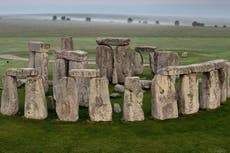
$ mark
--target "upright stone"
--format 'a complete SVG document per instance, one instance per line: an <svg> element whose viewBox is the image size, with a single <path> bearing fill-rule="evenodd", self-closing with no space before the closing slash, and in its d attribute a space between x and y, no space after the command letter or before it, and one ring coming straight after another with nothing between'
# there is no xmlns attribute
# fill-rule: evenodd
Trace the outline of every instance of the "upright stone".
<svg viewBox="0 0 230 153"><path fill-rule="evenodd" d="M17 89L17 81L16 77L15 77L4 75L3 80L3 88L1 100L1 112L3 115L7 115L9 116L14 115L18 112L19 108L18 94Z"/></svg>
<svg viewBox="0 0 230 153"><path fill-rule="evenodd" d="M220 94L221 96L220 87L220 82L218 72L216 69L215 71L214 71L203 73L202 82L202 91L200 104L200 108L205 109L215 109L219 107L220 105Z"/></svg>
<svg viewBox="0 0 230 153"><path fill-rule="evenodd" d="M221 96L220 95L221 100L220 98L221 103L225 103L227 99L228 95L228 72L227 67L225 67L223 68L218 70L220 82L220 88Z"/></svg>
<svg viewBox="0 0 230 153"><path fill-rule="evenodd" d="M78 91L75 79L70 77L65 77L61 79L60 79L56 85L55 87L56 93L56 111L59 119L63 121L77 121L79 117L78 112L79 108L78 101Z"/></svg>
<svg viewBox="0 0 230 153"><path fill-rule="evenodd" d="M43 119L47 118L48 115L47 104L44 89L43 84L43 80L41 76L37 76L39 77L31 77L27 78L26 84L25 87L25 104L24 115L26 118L33 119Z"/></svg>
<svg viewBox="0 0 230 153"><path fill-rule="evenodd" d="M67 36L62 38L61 39L61 49L64 50L68 51L69 50L74 50L73 41L71 36Z"/></svg>
<svg viewBox="0 0 230 153"><path fill-rule="evenodd" d="M105 78L93 78L90 82L90 87L89 106L89 115L91 120L94 121L112 121L112 108L109 95L108 82L109 81Z"/></svg>
<svg viewBox="0 0 230 153"><path fill-rule="evenodd" d="M119 46L117 47L116 48L116 56L115 54L116 58L116 69L118 81L120 83L124 83L125 79L125 77L128 77L132 75L132 52L129 46Z"/></svg>
<svg viewBox="0 0 230 153"><path fill-rule="evenodd" d="M143 92L141 86L139 77L126 77L125 82L125 91L124 95L123 112L123 119L126 121L142 121L145 119L143 109L142 111L143 99Z"/></svg>
<svg viewBox="0 0 230 153"><path fill-rule="evenodd" d="M113 64L114 62L113 57L114 57L113 53L113 49L109 46L103 45L99 45L96 49L96 63L99 69L100 69L101 77L107 77L110 82L112 82L113 74Z"/></svg>
<svg viewBox="0 0 230 153"><path fill-rule="evenodd" d="M193 74L186 75L182 75L180 76L179 91L179 112L186 115L195 113L199 111L199 97L198 92L199 94L199 88L198 81L196 75L196 73L191 73Z"/></svg>
<svg viewBox="0 0 230 153"><path fill-rule="evenodd" d="M134 54L133 63L134 69L133 67L133 72L135 75L139 75L143 73L144 67L144 63L142 54L139 52L135 51Z"/></svg>
<svg viewBox="0 0 230 153"><path fill-rule="evenodd" d="M89 100L90 86L90 82L91 78L86 78L78 77L80 78L76 78L77 86L78 90L79 88L78 93L78 101L80 106L87 107L89 106Z"/></svg>
<svg viewBox="0 0 230 153"><path fill-rule="evenodd" d="M152 117L162 120L176 118L178 117L178 115L177 100L176 91L173 78L169 76L156 75L153 80L152 83Z"/></svg>
<svg viewBox="0 0 230 153"><path fill-rule="evenodd" d="M29 55L30 53L29 58L29 63L28 67L30 68L34 68L35 66L35 52L30 51Z"/></svg>

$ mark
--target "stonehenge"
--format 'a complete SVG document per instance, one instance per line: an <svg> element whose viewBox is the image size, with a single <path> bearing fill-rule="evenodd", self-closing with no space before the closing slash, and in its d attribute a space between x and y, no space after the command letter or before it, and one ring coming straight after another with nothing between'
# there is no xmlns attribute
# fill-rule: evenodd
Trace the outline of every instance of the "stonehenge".
<svg viewBox="0 0 230 153"><path fill-rule="evenodd" d="M61 40L61 50L68 50L66 51L74 50L74 47L73 40L72 36L64 36L66 37L62 37Z"/></svg>

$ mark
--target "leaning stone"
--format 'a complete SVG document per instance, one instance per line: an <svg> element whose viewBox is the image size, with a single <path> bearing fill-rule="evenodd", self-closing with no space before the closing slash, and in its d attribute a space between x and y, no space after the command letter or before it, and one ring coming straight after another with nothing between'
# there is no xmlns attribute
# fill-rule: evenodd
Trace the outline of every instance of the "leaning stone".
<svg viewBox="0 0 230 153"><path fill-rule="evenodd" d="M69 74L71 75L69 76L76 77L91 78L92 78L101 76L100 75L100 73L99 69L73 69L71 70L70 70Z"/></svg>
<svg viewBox="0 0 230 153"><path fill-rule="evenodd" d="M70 36L66 36L62 38L61 39L61 49L64 50L68 50L66 51L70 50L74 50L73 41L72 37Z"/></svg>
<svg viewBox="0 0 230 153"><path fill-rule="evenodd" d="M144 64L143 57L141 53L136 51L137 52L134 52L133 66L134 68L133 67L133 72L135 75L139 75L143 73L144 68Z"/></svg>
<svg viewBox="0 0 230 153"><path fill-rule="evenodd" d="M109 83L107 79L105 78L93 78L90 82L90 87L89 106L89 115L91 120L94 121L112 121L112 108L109 95L108 83Z"/></svg>
<svg viewBox="0 0 230 153"><path fill-rule="evenodd" d="M220 82L218 72L216 69L215 71L214 71L203 73L202 82L202 91L200 104L200 108L205 109L215 109L219 107L220 105L221 92L220 91Z"/></svg>
<svg viewBox="0 0 230 153"><path fill-rule="evenodd" d="M37 77L31 77L27 78L26 84L25 87L25 104L24 115L26 118L33 119L43 119L47 118L48 114L47 105L44 88L43 85L43 80L41 76Z"/></svg>
<svg viewBox="0 0 230 153"><path fill-rule="evenodd" d="M177 118L178 116L177 99L175 86L173 77L168 76L156 75L153 80L152 83L152 117L162 120L168 119Z"/></svg>
<svg viewBox="0 0 230 153"><path fill-rule="evenodd" d="M148 89L146 90L151 89L152 81L153 80L140 80L140 82L143 90L144 89Z"/></svg>
<svg viewBox="0 0 230 153"><path fill-rule="evenodd" d="M107 38L97 38L96 41L98 45L103 45L118 46L122 46L129 45L130 41L130 39L126 38L119 38L113 37L109 37Z"/></svg>
<svg viewBox="0 0 230 153"><path fill-rule="evenodd" d="M65 77L58 81L58 82L55 87L56 93L56 110L58 117L61 121L77 121L79 117L78 112L79 108L78 101L78 91L75 79L70 77Z"/></svg>
<svg viewBox="0 0 230 153"><path fill-rule="evenodd" d="M17 81L16 77L12 77L10 76L4 75L3 80L3 88L1 100L1 112L3 115L7 115L9 116L17 114L17 113L19 109L18 93L17 90Z"/></svg>
<svg viewBox="0 0 230 153"><path fill-rule="evenodd" d="M142 111L143 99L143 92L141 86L139 77L126 77L125 82L125 91L124 95L123 112L123 119L126 121L142 121L145 119L143 109Z"/></svg>
<svg viewBox="0 0 230 153"><path fill-rule="evenodd" d="M117 84L116 86L115 84L114 90L117 92L121 92L121 93L125 91L125 89L123 85Z"/></svg>
<svg viewBox="0 0 230 153"><path fill-rule="evenodd" d="M74 51L64 51L56 50L55 53L55 55L57 59L63 59L71 61L75 61L79 62L86 61L88 57L88 53L85 51L76 50Z"/></svg>
<svg viewBox="0 0 230 153"><path fill-rule="evenodd" d="M103 45L99 45L96 49L96 63L98 67L100 70L101 77L107 77L110 82L112 82L113 72L113 67L114 67L113 65L114 61L113 57L114 57L113 53L113 49L109 46Z"/></svg>
<svg viewBox="0 0 230 153"><path fill-rule="evenodd" d="M34 41L30 41L28 44L29 51L34 52L48 52L49 47L50 49L50 44L49 44L42 42Z"/></svg>
<svg viewBox="0 0 230 153"><path fill-rule="evenodd" d="M228 72L227 67L225 67L223 68L218 70L219 76L220 84L221 100L220 98L221 103L225 103L227 99L228 89Z"/></svg>
<svg viewBox="0 0 230 153"><path fill-rule="evenodd" d="M38 71L34 68L9 68L8 70L7 68L6 75L10 76L25 77L37 76L38 75Z"/></svg>
<svg viewBox="0 0 230 153"><path fill-rule="evenodd" d="M121 107L120 104L116 103L115 102L113 106L114 108L114 112L117 113L121 113L122 109L121 111Z"/></svg>
<svg viewBox="0 0 230 153"><path fill-rule="evenodd" d="M185 114L185 115L189 114L193 114L198 112L199 110L199 94L198 96L199 90L199 86L198 81L196 75L196 73L191 73L193 74L186 75L182 75L180 76L179 91L179 111L181 114Z"/></svg>
<svg viewBox="0 0 230 153"><path fill-rule="evenodd" d="M116 47L116 55L115 53L116 59L116 71L119 84L120 83L124 83L125 79L125 77L131 76L132 74L132 52L129 46L118 46L120 47Z"/></svg>
<svg viewBox="0 0 230 153"><path fill-rule="evenodd" d="M152 52L156 52L154 51L158 48L154 46L138 46L140 47L136 47L135 50L135 51L140 52L148 52L146 53Z"/></svg>

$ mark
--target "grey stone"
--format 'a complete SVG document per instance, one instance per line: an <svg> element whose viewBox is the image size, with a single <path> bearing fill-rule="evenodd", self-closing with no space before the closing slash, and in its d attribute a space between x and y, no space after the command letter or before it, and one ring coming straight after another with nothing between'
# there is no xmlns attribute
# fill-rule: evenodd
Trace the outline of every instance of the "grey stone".
<svg viewBox="0 0 230 153"><path fill-rule="evenodd" d="M134 52L133 67L133 72L135 75L139 75L143 73L144 67L144 63L142 54L139 52Z"/></svg>
<svg viewBox="0 0 230 153"><path fill-rule="evenodd" d="M91 78L76 78L77 84L77 88L79 89L78 92L78 101L80 106L87 107L89 106L89 100L90 86L90 82Z"/></svg>
<svg viewBox="0 0 230 153"><path fill-rule="evenodd" d="M156 52L154 51L158 48L154 46L139 46L135 48L135 51L140 52L149 52L147 53L152 52Z"/></svg>
<svg viewBox="0 0 230 153"><path fill-rule="evenodd" d="M75 77L90 78L98 77L100 76L100 72L99 69L72 69L72 71L71 69L69 73L71 77L72 76Z"/></svg>
<svg viewBox="0 0 230 153"><path fill-rule="evenodd" d="M29 58L29 62L28 67L30 68L34 68L35 66L35 52L31 52L30 50L30 52L29 55L30 53Z"/></svg>
<svg viewBox="0 0 230 153"><path fill-rule="evenodd" d="M74 48L72 36L66 36L62 38L61 39L61 49L64 50L68 50L66 51L70 50L74 50Z"/></svg>
<svg viewBox="0 0 230 153"><path fill-rule="evenodd" d="M143 92L141 86L139 77L126 77L125 82L125 91L124 95L123 112L123 119L126 121L142 121L145 119L143 109L142 111L143 99Z"/></svg>
<svg viewBox="0 0 230 153"><path fill-rule="evenodd" d="M146 90L151 89L152 81L153 80L140 80L141 85L142 89L148 89Z"/></svg>
<svg viewBox="0 0 230 153"><path fill-rule="evenodd" d="M181 114L185 114L185 115L189 114L193 114L198 112L199 110L199 86L198 81L196 75L196 73L191 73L193 74L186 75L182 75L180 76L179 89L179 111Z"/></svg>
<svg viewBox="0 0 230 153"><path fill-rule="evenodd" d="M85 51L76 50L74 51L64 51L56 50L55 53L56 58L59 59L63 59L71 61L81 62L83 61L87 61L88 55L89 54Z"/></svg>
<svg viewBox="0 0 230 153"><path fill-rule="evenodd" d="M3 80L3 88L1 100L1 112L3 115L7 115L9 116L17 114L17 113L19 109L18 93L17 90L17 81L16 77L12 77L10 76L4 75Z"/></svg>
<svg viewBox="0 0 230 153"><path fill-rule="evenodd" d="M213 70L215 71L207 72L203 73L202 80L202 92L201 97L202 95L200 102L200 108L205 109L215 109L219 107L220 105L220 98L221 94L220 89L220 82L218 72L217 70Z"/></svg>
<svg viewBox="0 0 230 153"><path fill-rule="evenodd" d="M112 121L112 108L109 95L108 83L109 83L107 79L105 78L92 78L90 82L90 87L89 106L89 115L91 120L94 121Z"/></svg>
<svg viewBox="0 0 230 153"><path fill-rule="evenodd" d="M177 97L174 81L174 80L172 77L168 76L156 75L153 80L152 85L152 117L156 118L157 119L162 120L176 118L178 117Z"/></svg>
<svg viewBox="0 0 230 153"><path fill-rule="evenodd" d="M55 110L55 102L53 96L48 96L48 100L47 104L48 110Z"/></svg>
<svg viewBox="0 0 230 153"><path fill-rule="evenodd" d="M225 67L223 68L218 70L220 83L220 90L221 94L220 96L221 100L220 98L221 103L225 103L227 99L228 89L228 72L227 67Z"/></svg>
<svg viewBox="0 0 230 153"><path fill-rule="evenodd" d="M43 80L41 76L37 76L39 77L28 77L26 82L25 89L25 104L24 115L26 118L33 119L43 119L47 118L48 114L47 105L44 88L43 85Z"/></svg>
<svg viewBox="0 0 230 153"><path fill-rule="evenodd" d="M88 67L88 61L79 62L73 61L69 61L69 71L73 69L87 69Z"/></svg>
<svg viewBox="0 0 230 153"><path fill-rule="evenodd" d="M118 98L122 96L118 93L111 93L110 96L112 98Z"/></svg>
<svg viewBox="0 0 230 153"><path fill-rule="evenodd" d="M121 107L120 104L116 103L115 102L113 106L114 108L114 112L117 113L121 113L122 109L121 111Z"/></svg>
<svg viewBox="0 0 230 153"><path fill-rule="evenodd" d="M130 41L130 39L126 38L111 37L107 37L109 38L97 38L96 41L98 45L102 45L117 46L122 46L129 45Z"/></svg>
<svg viewBox="0 0 230 153"><path fill-rule="evenodd" d="M118 84L114 86L114 90L117 92L121 92L121 93L125 91L125 87L122 85Z"/></svg>
<svg viewBox="0 0 230 153"><path fill-rule="evenodd" d="M107 77L110 82L112 82L113 75L114 59L113 50L110 46L100 45L96 48L96 63L98 67L100 70L101 77Z"/></svg>
<svg viewBox="0 0 230 153"><path fill-rule="evenodd" d="M45 42L34 41L30 41L28 44L29 51L34 52L48 52L49 47L50 49L50 44L44 43Z"/></svg>
<svg viewBox="0 0 230 153"><path fill-rule="evenodd" d="M78 91L76 82L74 78L69 77L65 77L58 81L58 82L55 87L56 93L56 110L58 117L61 121L73 121L71 122L77 121L79 117L78 113L79 109L78 98Z"/></svg>
<svg viewBox="0 0 230 153"><path fill-rule="evenodd" d="M7 68L6 75L10 76L25 77L36 76L38 75L38 71L34 68L9 68L8 70Z"/></svg>
<svg viewBox="0 0 230 153"><path fill-rule="evenodd" d="M17 79L17 86L18 88L25 85L26 81L26 79Z"/></svg>

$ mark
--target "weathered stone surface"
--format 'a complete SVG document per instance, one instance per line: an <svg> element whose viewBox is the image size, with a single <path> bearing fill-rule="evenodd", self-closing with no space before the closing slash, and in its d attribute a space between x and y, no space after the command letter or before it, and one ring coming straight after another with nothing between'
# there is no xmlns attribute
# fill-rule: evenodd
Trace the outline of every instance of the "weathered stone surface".
<svg viewBox="0 0 230 153"><path fill-rule="evenodd" d="M26 79L17 79L17 86L18 88L25 85L26 81Z"/></svg>
<svg viewBox="0 0 230 153"><path fill-rule="evenodd" d="M152 81L153 80L140 80L141 85L142 89L151 89Z"/></svg>
<svg viewBox="0 0 230 153"><path fill-rule="evenodd" d="M141 53L136 51L135 53L134 51L133 66L133 72L135 75L139 75L143 73L144 68L144 64L143 57Z"/></svg>
<svg viewBox="0 0 230 153"><path fill-rule="evenodd" d="M220 90L221 94L220 99L221 103L225 103L227 99L228 89L228 72L227 67L225 67L223 68L218 70L220 83Z"/></svg>
<svg viewBox="0 0 230 153"><path fill-rule="evenodd" d="M203 73L202 80L202 92L201 97L202 95L200 102L200 108L205 109L215 109L219 107L220 105L220 98L221 94L220 89L220 82L218 72L216 69L215 71L214 71Z"/></svg>
<svg viewBox="0 0 230 153"><path fill-rule="evenodd" d="M116 47L116 54L115 52L116 59L116 63L115 67L116 67L117 78L119 83L124 83L125 79L125 77L131 76L132 74L132 52L129 46L118 46L120 47Z"/></svg>
<svg viewBox="0 0 230 153"><path fill-rule="evenodd" d="M154 46L139 46L135 48L135 51L140 52L156 52L154 51L158 48Z"/></svg>
<svg viewBox="0 0 230 153"><path fill-rule="evenodd" d="M53 96L48 96L48 100L47 104L48 110L55 110L55 102Z"/></svg>
<svg viewBox="0 0 230 153"><path fill-rule="evenodd" d="M76 50L74 51L64 51L56 50L55 53L55 55L57 59L65 59L71 61L76 61L78 62L87 61L88 55L89 54L85 51Z"/></svg>
<svg viewBox="0 0 230 153"><path fill-rule="evenodd" d="M25 102L24 115L26 118L33 119L43 119L47 118L48 114L47 105L44 88L43 85L43 80L41 76L37 76L39 77L31 77L27 78L26 84L25 87Z"/></svg>
<svg viewBox="0 0 230 153"><path fill-rule="evenodd" d="M76 69L87 69L88 67L88 61L77 62L75 61L69 61L69 70Z"/></svg>
<svg viewBox="0 0 230 153"><path fill-rule="evenodd" d="M110 82L112 82L114 62L114 59L113 50L110 46L100 45L96 48L96 63L98 67L100 70L101 77L107 77Z"/></svg>
<svg viewBox="0 0 230 153"><path fill-rule="evenodd" d="M226 62L227 69L228 73L227 86L228 84L227 93L228 93L227 98L230 98L230 62Z"/></svg>
<svg viewBox="0 0 230 153"><path fill-rule="evenodd" d="M62 38L61 39L61 49L64 50L68 50L66 51L70 50L74 50L73 40L71 36L66 36Z"/></svg>
<svg viewBox="0 0 230 153"><path fill-rule="evenodd" d="M139 77L126 77L125 82L125 91L124 95L123 112L123 119L126 121L142 121L145 119L143 109L142 111L143 99L143 92L141 86Z"/></svg>
<svg viewBox="0 0 230 153"><path fill-rule="evenodd" d="M89 106L89 115L91 120L94 121L112 121L112 108L109 96L108 81L106 78L93 78L90 82L90 87Z"/></svg>
<svg viewBox="0 0 230 153"><path fill-rule="evenodd" d="M90 86L90 82L91 78L76 78L77 84L77 88L79 89L78 92L78 101L80 106L87 107L89 106L89 100Z"/></svg>
<svg viewBox="0 0 230 153"><path fill-rule="evenodd" d="M100 72L99 69L72 69L72 71L71 69L69 73L70 75L71 76L76 77L91 78L98 77L100 76Z"/></svg>
<svg viewBox="0 0 230 153"><path fill-rule="evenodd" d="M169 76L156 75L153 80L152 85L152 117L162 120L176 118L178 117L178 115L177 100L176 91L174 83L174 79Z"/></svg>
<svg viewBox="0 0 230 153"><path fill-rule="evenodd" d="M193 74L185 75L181 75L180 77L179 90L178 95L179 93L179 112L182 114L186 114L184 115L196 113L199 111L199 86L198 81L196 75L196 73L191 73Z"/></svg>
<svg viewBox="0 0 230 153"><path fill-rule="evenodd" d="M122 96L118 93L111 93L110 96L112 98L118 98Z"/></svg>
<svg viewBox="0 0 230 153"><path fill-rule="evenodd" d="M115 102L113 106L114 108L114 112L119 113L121 113L122 109L121 111L121 107L120 104L116 103Z"/></svg>
<svg viewBox="0 0 230 153"><path fill-rule="evenodd" d="M157 73L159 69L164 68L168 66L172 66L179 65L178 56L178 54L173 52L167 51L162 51L160 52L152 52L148 55L150 55L150 65L152 72L153 76Z"/></svg>
<svg viewBox="0 0 230 153"><path fill-rule="evenodd" d="M30 53L29 58L29 62L28 67L30 68L34 68L35 66L35 52L30 52L29 55Z"/></svg>
<svg viewBox="0 0 230 153"><path fill-rule="evenodd" d="M77 121L79 117L78 113L79 109L78 98L78 91L76 82L74 78L69 77L65 77L58 81L58 82L55 87L56 93L56 111L59 119L63 121Z"/></svg>
<svg viewBox="0 0 230 153"><path fill-rule="evenodd" d="M9 68L8 70L7 68L6 75L11 76L25 77L36 76L38 75L38 71L34 68Z"/></svg>
<svg viewBox="0 0 230 153"><path fill-rule="evenodd" d="M3 78L3 88L1 100L1 112L3 115L7 115L9 116L17 114L17 113L19 109L18 93L17 90L17 81L16 77L13 77L5 75Z"/></svg>
<svg viewBox="0 0 230 153"><path fill-rule="evenodd" d="M96 41L98 45L103 45L118 46L122 46L129 45L130 39L128 38L121 38L113 37L110 37L106 38L97 38Z"/></svg>
<svg viewBox="0 0 230 153"><path fill-rule="evenodd" d="M122 85L118 84L114 86L114 90L117 92L124 92L125 91L125 87Z"/></svg>
<svg viewBox="0 0 230 153"><path fill-rule="evenodd" d="M50 44L49 44L42 42L34 41L30 41L28 44L29 51L34 52L48 52L49 47L50 49Z"/></svg>

